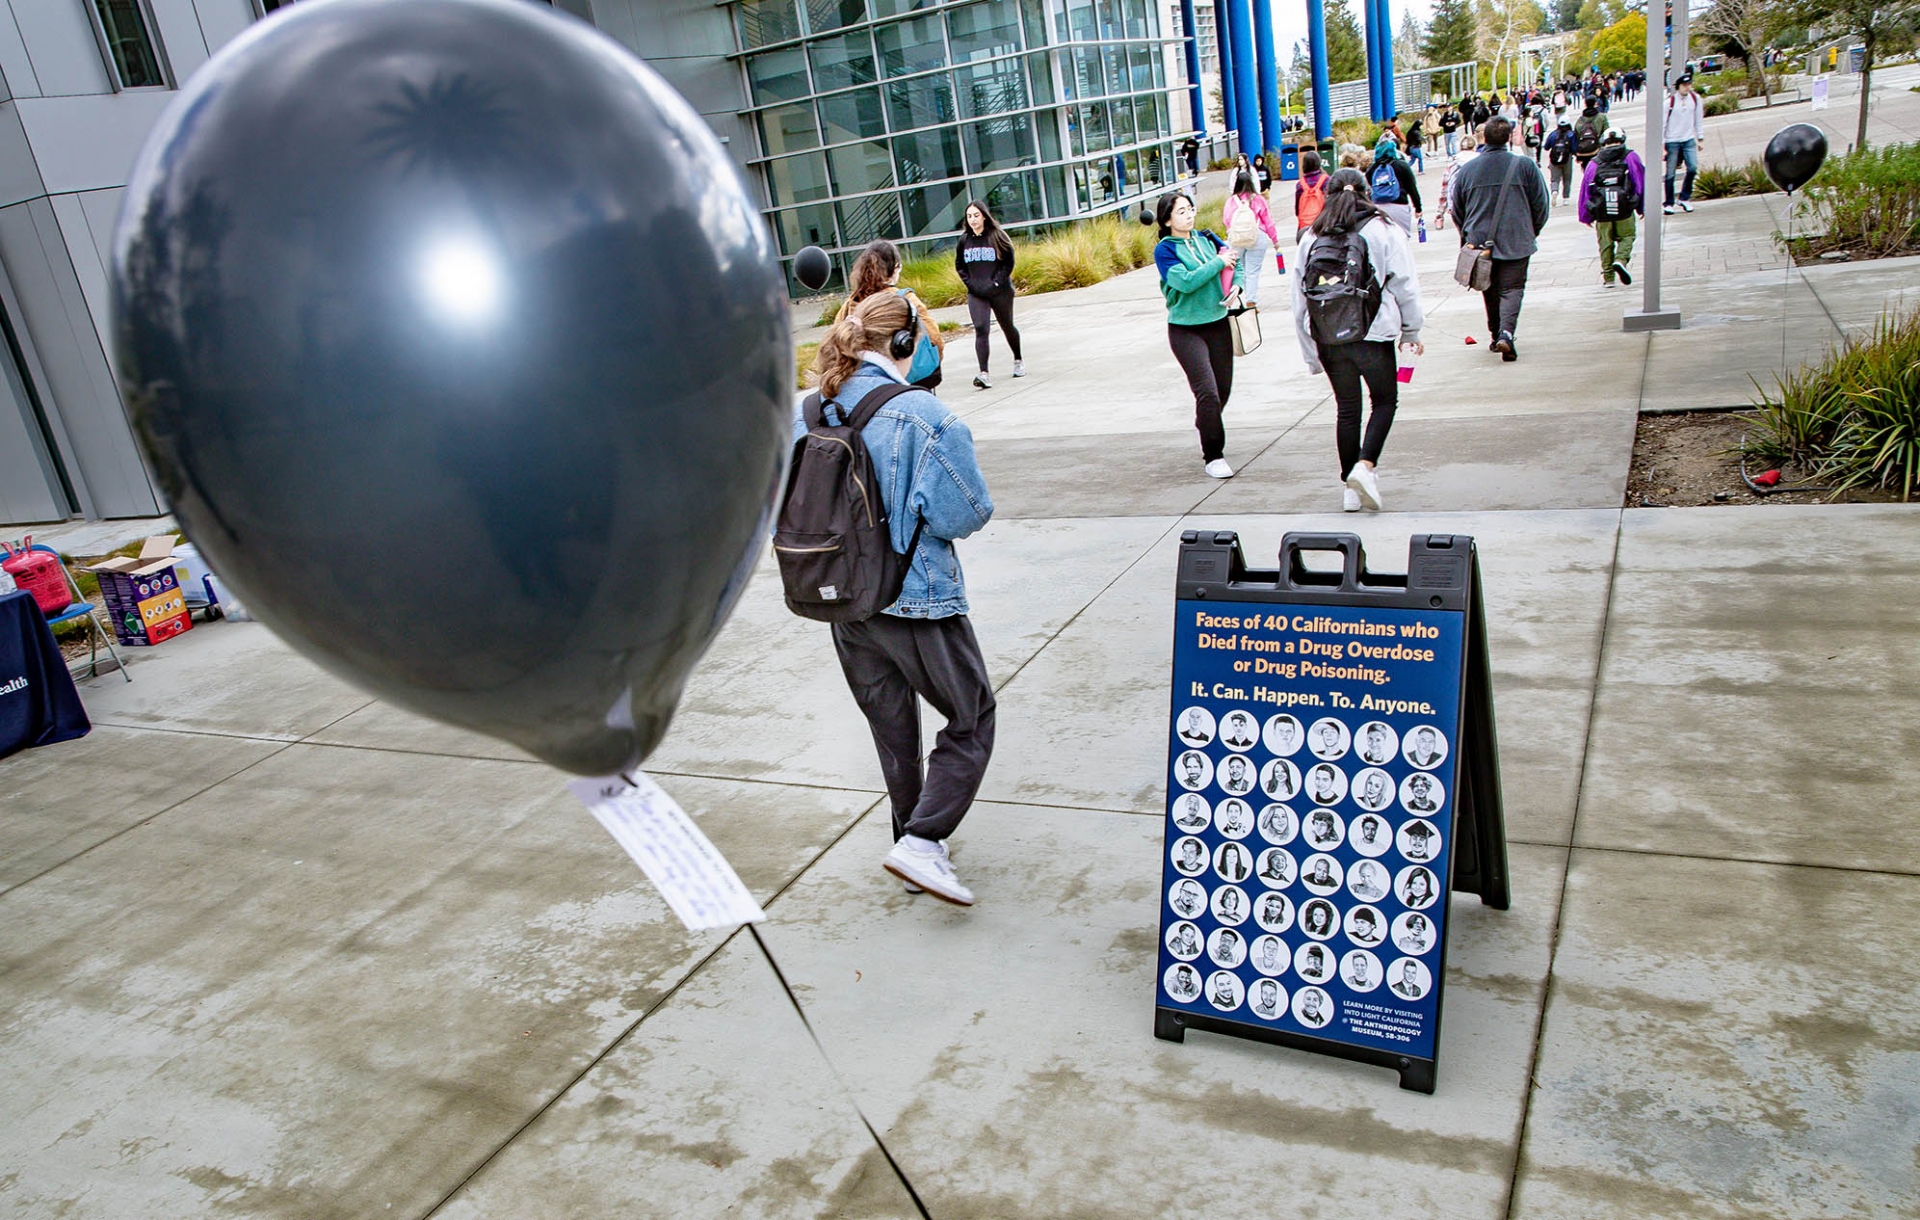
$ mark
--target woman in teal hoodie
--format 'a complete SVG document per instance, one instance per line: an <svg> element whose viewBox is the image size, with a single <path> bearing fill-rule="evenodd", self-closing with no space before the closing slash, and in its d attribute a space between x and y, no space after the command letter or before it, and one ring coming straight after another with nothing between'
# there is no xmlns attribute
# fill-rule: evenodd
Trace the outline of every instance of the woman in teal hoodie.
<svg viewBox="0 0 1920 1220"><path fill-rule="evenodd" d="M1207 476L1226 479L1235 473L1224 457L1225 436L1222 415L1233 385L1233 352L1226 305L1227 290L1239 280L1238 253L1210 231L1195 231L1196 208L1191 197L1176 190L1159 198L1155 215L1161 237L1155 248L1155 262L1168 311L1169 343L1195 397L1195 420Z"/></svg>

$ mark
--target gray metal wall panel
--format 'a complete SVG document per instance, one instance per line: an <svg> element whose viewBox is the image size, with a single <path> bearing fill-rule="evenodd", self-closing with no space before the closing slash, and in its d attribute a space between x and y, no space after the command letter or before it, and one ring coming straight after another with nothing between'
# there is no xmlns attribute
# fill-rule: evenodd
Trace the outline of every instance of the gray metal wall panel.
<svg viewBox="0 0 1920 1220"><path fill-rule="evenodd" d="M89 315L93 323L94 335L105 351L110 349L109 294L105 259L101 256L80 196L68 194L53 197L49 200Z"/></svg>
<svg viewBox="0 0 1920 1220"><path fill-rule="evenodd" d="M44 379L42 400L59 418L71 449L65 456L69 475L84 486L94 514L106 517L145 516L158 512L158 502L135 447L122 404L50 201L43 199L0 209L0 257L19 299L22 326L31 336Z"/></svg>
<svg viewBox="0 0 1920 1220"><path fill-rule="evenodd" d="M63 493L47 463L44 442L30 404L25 399L15 378L0 366L0 524L19 525L66 520L68 514ZM0 361L12 364L11 355L0 347Z"/></svg>
<svg viewBox="0 0 1920 1220"><path fill-rule="evenodd" d="M81 4L64 0L13 0L14 16L44 97L108 93L114 88L88 14Z"/></svg>
<svg viewBox="0 0 1920 1220"><path fill-rule="evenodd" d="M59 194L125 185L140 147L167 105L178 95L172 91L151 90L81 97L22 99L15 101L48 193Z"/></svg>
<svg viewBox="0 0 1920 1220"><path fill-rule="evenodd" d="M57 215L61 200L72 200L78 204L88 246L83 250L78 239L69 237L69 247L77 268L98 266L98 278L89 282L87 273L79 275L98 336L111 364L112 344L109 279L112 256L112 238L125 188L113 188L55 198ZM68 217L60 215L63 233L68 231Z"/></svg>
<svg viewBox="0 0 1920 1220"><path fill-rule="evenodd" d="M732 115L742 107L742 86L738 67L731 61L713 57L689 57L685 58L649 58L647 62L669 82L693 107L704 115L718 113Z"/></svg>
<svg viewBox="0 0 1920 1220"><path fill-rule="evenodd" d="M591 22L604 32L638 53L639 49L636 37L632 0L591 0L592 13Z"/></svg>
<svg viewBox="0 0 1920 1220"><path fill-rule="evenodd" d="M0 0L0 73L4 74L9 97L37 96L41 91L12 9L13 3L33 3L37 0Z"/></svg>
<svg viewBox="0 0 1920 1220"><path fill-rule="evenodd" d="M15 103L0 103L0 206L6 206L46 194L45 187Z"/></svg>
<svg viewBox="0 0 1920 1220"><path fill-rule="evenodd" d="M729 9L714 4L709 0L629 0L634 41L629 46L643 48L648 59L696 56L724 56L733 51L734 43Z"/></svg>
<svg viewBox="0 0 1920 1220"><path fill-rule="evenodd" d="M756 151L749 128L737 114L748 104L738 65L724 57L735 48L729 8L709 0L591 0L594 24L647 61L700 113L717 135L726 137L729 151L740 166Z"/></svg>
<svg viewBox="0 0 1920 1220"><path fill-rule="evenodd" d="M194 0L208 53L217 53L222 47L249 27L256 20L252 0Z"/></svg>
<svg viewBox="0 0 1920 1220"><path fill-rule="evenodd" d="M183 83L209 58L207 45L193 0L148 0L156 28L155 33L175 84Z"/></svg>
<svg viewBox="0 0 1920 1220"><path fill-rule="evenodd" d="M117 187L81 193L78 197L84 208L97 251L103 266L110 266L113 235L126 189Z"/></svg>

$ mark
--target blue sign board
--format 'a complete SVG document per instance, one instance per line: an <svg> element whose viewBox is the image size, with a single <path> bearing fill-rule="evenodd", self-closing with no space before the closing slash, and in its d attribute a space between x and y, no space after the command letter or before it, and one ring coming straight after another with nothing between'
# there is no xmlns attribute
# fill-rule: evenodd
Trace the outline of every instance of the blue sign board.
<svg viewBox="0 0 1920 1220"><path fill-rule="evenodd" d="M1237 541L1231 549L1237 579L1194 583L1185 567L1175 613L1157 993L1160 1028L1203 1028L1307 1047L1398 1067L1407 1086L1431 1091L1437 1049L1449 894L1455 880L1456 797L1470 623L1462 564L1460 597L1411 596L1403 585L1366 593L1355 539L1355 597L1311 586L1289 590L1283 575L1239 571Z"/></svg>

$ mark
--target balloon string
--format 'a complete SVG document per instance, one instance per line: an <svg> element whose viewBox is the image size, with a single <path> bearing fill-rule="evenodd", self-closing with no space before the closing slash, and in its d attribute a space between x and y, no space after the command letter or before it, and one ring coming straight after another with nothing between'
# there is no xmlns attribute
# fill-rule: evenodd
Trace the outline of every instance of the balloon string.
<svg viewBox="0 0 1920 1220"><path fill-rule="evenodd" d="M1786 372L1787 358L1788 320L1794 264L1794 257L1791 245L1794 213L1792 191L1788 190L1787 196L1786 237L1785 249L1786 261L1785 280L1783 288L1782 333L1782 351L1781 360L1782 374Z"/></svg>
<svg viewBox="0 0 1920 1220"><path fill-rule="evenodd" d="M851 1089L834 1064L777 961L755 925L749 922L745 927L764 955L774 975L835 1080L845 1094L882 1156L909 1197L922 1220L932 1220L928 1209L871 1121L865 1115Z"/></svg>

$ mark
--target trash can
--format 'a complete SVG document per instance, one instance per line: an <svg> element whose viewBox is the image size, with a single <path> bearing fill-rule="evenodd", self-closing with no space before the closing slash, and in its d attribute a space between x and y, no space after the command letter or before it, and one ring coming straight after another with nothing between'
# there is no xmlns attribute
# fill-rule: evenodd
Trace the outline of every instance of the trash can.
<svg viewBox="0 0 1920 1220"><path fill-rule="evenodd" d="M1321 158L1323 170L1330 173L1338 167L1339 143L1336 139L1329 138L1318 141L1317 147Z"/></svg>
<svg viewBox="0 0 1920 1220"><path fill-rule="evenodd" d="M1294 181L1300 177L1299 160L1299 148L1297 144L1287 143L1280 147L1280 168L1279 177L1286 181Z"/></svg>

